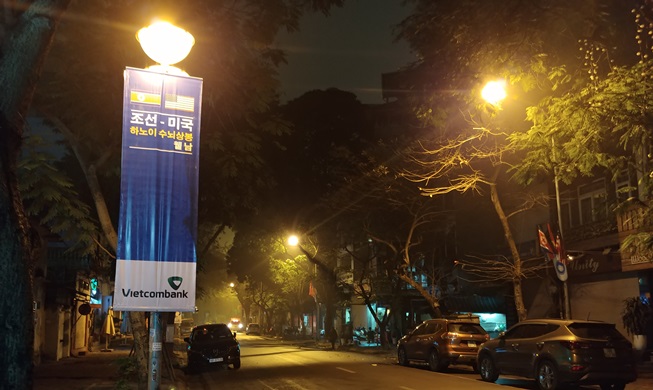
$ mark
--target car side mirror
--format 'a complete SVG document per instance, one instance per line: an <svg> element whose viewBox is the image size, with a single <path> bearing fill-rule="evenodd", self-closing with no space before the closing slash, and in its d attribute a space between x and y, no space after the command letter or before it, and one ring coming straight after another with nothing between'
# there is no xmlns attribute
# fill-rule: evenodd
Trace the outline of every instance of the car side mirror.
<svg viewBox="0 0 653 390"><path fill-rule="evenodd" d="M186 343L190 343L190 338L188 337L184 337L184 339L183 339Z"/></svg>

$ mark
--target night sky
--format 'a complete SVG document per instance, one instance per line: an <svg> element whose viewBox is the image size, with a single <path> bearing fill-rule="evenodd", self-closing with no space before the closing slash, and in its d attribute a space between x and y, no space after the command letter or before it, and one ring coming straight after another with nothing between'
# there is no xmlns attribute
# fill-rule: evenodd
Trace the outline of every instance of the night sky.
<svg viewBox="0 0 653 390"><path fill-rule="evenodd" d="M279 46L287 52L289 63L280 69L284 102L293 99L310 90L334 87L342 90L354 92L362 103L381 103L381 74L395 71L414 60L414 56L410 52L405 42L394 42L393 27L409 14L409 9L401 7L400 0L348 0L343 8L334 8L329 17L319 14L305 16L302 20L299 32L290 35L286 33L281 34L278 41Z"/></svg>

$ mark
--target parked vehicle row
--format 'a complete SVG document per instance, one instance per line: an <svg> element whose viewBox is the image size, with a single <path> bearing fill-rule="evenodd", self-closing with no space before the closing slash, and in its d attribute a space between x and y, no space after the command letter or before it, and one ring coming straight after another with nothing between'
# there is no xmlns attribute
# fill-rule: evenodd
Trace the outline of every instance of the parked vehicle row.
<svg viewBox="0 0 653 390"><path fill-rule="evenodd" d="M434 319L425 321L398 342L397 355L399 364L407 365L412 361L420 361L428 363L431 370L438 371L445 369L449 364L468 364L477 369L483 381L494 382L502 375L518 376L535 380L539 390L553 390L568 385L598 385L603 389L624 389L627 384L637 379L635 355L631 344L616 328L614 324L597 321L546 319L521 321L491 341L480 325L470 320L452 319Z"/></svg>

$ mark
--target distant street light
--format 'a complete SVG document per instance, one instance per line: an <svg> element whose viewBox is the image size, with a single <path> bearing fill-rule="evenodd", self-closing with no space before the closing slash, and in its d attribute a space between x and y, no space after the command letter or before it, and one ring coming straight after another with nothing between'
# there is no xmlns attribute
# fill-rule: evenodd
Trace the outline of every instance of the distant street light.
<svg viewBox="0 0 653 390"><path fill-rule="evenodd" d="M500 107L500 102L507 97L506 86L505 80L488 82L482 90L481 95L485 101L495 106ZM558 169L555 165L553 168L555 189L556 204L558 224L558 229L561 243L564 243L561 207L560 201L559 186ZM570 299L569 296L568 285L566 279L562 280L563 286L564 318L571 319ZM552 136L552 145L553 161L555 164L555 144ZM559 277L560 277L558 270L555 270ZM560 259L564 263L566 259Z"/></svg>
<svg viewBox="0 0 653 390"><path fill-rule="evenodd" d="M291 246L296 247L305 255L310 262L314 264L314 277L317 277L317 260L303 248L300 244L300 240L298 236L294 235L290 235L287 239L287 243ZM319 303L317 297L317 293L312 284L308 295L310 295L312 290L313 294L314 293L313 297L315 301L316 305L315 338L317 342L319 339L319 333L320 308Z"/></svg>

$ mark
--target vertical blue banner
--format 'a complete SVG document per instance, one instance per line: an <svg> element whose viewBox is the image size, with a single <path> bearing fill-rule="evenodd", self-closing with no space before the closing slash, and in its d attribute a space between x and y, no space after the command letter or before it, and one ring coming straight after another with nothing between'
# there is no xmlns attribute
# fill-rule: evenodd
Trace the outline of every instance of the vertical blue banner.
<svg viewBox="0 0 653 390"><path fill-rule="evenodd" d="M202 79L165 74L127 67L124 77L122 159L119 225L114 300L114 310L153 311L195 311L198 180Z"/></svg>

